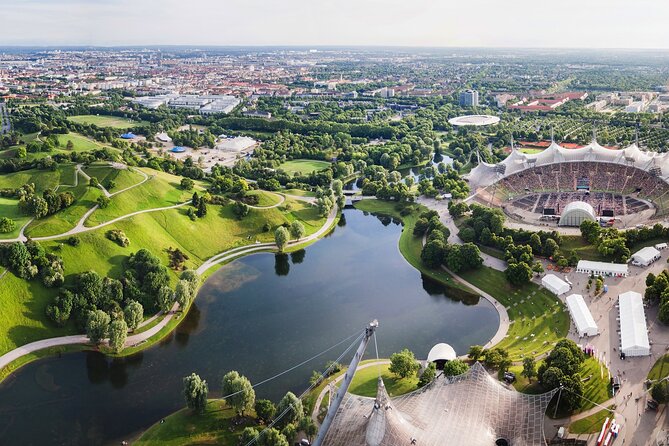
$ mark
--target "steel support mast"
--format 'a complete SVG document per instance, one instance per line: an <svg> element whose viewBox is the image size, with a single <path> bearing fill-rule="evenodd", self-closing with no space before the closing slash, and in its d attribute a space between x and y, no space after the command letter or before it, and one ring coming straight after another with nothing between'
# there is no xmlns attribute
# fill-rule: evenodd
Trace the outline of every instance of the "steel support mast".
<svg viewBox="0 0 669 446"><path fill-rule="evenodd" d="M312 446L323 446L323 442L326 435L348 390L360 361L365 352L368 343L378 326L378 321L374 319L365 329L365 333L345 374L341 385L332 401L314 442Z"/></svg>

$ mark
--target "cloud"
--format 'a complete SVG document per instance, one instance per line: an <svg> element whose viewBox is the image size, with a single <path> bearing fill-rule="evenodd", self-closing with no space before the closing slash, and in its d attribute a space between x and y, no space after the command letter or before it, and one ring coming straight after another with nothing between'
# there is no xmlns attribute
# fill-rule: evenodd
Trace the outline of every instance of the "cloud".
<svg viewBox="0 0 669 446"><path fill-rule="evenodd" d="M23 44L57 45L72 44L115 45L186 44L207 45L382 45L435 46L585 47L660 48L669 46L669 29L664 22L669 15L669 2L645 0L630 2L622 0L563 0L558 3L524 0L495 1L491 0L338 0L145 0L0 0L3 13L0 45Z"/></svg>

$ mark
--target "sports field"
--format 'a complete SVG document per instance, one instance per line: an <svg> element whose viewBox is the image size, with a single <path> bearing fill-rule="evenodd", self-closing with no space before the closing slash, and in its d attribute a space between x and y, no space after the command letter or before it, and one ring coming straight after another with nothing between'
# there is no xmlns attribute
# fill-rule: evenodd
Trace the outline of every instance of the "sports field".
<svg viewBox="0 0 669 446"><path fill-rule="evenodd" d="M316 160L302 159L297 159L295 160L287 161L281 164L278 168L292 175L296 173L301 174L308 174L312 172L322 170L328 167L330 164L329 162Z"/></svg>
<svg viewBox="0 0 669 446"><path fill-rule="evenodd" d="M113 116L91 115L79 115L77 116L73 116L67 117L70 121L81 124L91 124L100 127L109 127L121 129L126 129L140 124L142 123L126 118Z"/></svg>

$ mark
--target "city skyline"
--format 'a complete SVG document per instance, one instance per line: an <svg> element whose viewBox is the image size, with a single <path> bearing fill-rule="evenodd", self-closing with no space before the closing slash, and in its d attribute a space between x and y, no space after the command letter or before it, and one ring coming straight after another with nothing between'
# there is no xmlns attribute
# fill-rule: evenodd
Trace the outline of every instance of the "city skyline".
<svg viewBox="0 0 669 446"><path fill-rule="evenodd" d="M403 0L325 1L316 4L302 0L291 0L280 3L260 0L216 2L212 0L197 0L185 6L181 1L127 0L86 1L82 0L2 0L4 33L0 45L53 46L77 45L114 46L134 45L313 46L494 47L664 49L669 47L669 31L662 21L669 13L669 4L658 2L593 1L586 3L569 0L553 6L548 11L526 0L502 3L480 0L454 4L420 0L409 2Z"/></svg>

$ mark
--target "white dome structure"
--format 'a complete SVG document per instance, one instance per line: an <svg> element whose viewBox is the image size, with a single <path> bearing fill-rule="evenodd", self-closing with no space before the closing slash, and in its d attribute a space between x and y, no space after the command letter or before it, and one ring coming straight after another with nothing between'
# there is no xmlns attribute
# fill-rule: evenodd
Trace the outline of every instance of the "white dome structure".
<svg viewBox="0 0 669 446"><path fill-rule="evenodd" d="M457 357L455 350L448 344L444 343L439 343L432 348L428 354L427 361L429 362L444 361L450 361L456 359Z"/></svg>
<svg viewBox="0 0 669 446"><path fill-rule="evenodd" d="M578 227L582 222L587 220L596 221L595 211L591 205L582 201L575 201L566 205L561 215L558 225L561 226L571 226Z"/></svg>

